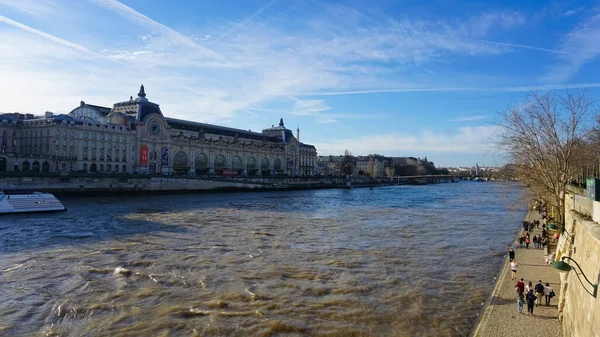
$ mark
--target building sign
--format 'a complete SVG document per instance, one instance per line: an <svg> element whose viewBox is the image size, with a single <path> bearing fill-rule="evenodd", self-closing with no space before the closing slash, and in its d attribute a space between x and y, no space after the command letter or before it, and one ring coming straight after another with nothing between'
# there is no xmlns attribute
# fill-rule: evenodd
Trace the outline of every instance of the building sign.
<svg viewBox="0 0 600 337"><path fill-rule="evenodd" d="M162 148L161 159L161 164L162 166L166 166L168 165L169 153L169 149L167 148Z"/></svg>
<svg viewBox="0 0 600 337"><path fill-rule="evenodd" d="M148 147L144 145L140 147L140 162L141 166L147 166L148 164Z"/></svg>

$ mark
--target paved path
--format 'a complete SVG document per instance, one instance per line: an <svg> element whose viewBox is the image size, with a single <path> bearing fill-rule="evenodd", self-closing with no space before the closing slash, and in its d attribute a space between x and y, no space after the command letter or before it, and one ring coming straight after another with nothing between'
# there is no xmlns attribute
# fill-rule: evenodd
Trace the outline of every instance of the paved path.
<svg viewBox="0 0 600 337"><path fill-rule="evenodd" d="M515 290L516 281L511 280L510 264L506 264L498 282L492 294L492 299L490 304L486 309L474 333L478 337L517 337L521 336L526 337L536 336L553 337L562 337L562 329L561 324L558 320L558 311L557 306L559 297L560 283L559 272L544 262L544 249L533 249L533 243L530 244L530 248L518 248L518 241L513 248L517 247L515 251L515 258L519 266L517 274L517 279L523 278L526 285L530 280L534 286L541 279L544 285L547 281L557 294L551 301L550 306L545 307L545 299L542 300L543 306L534 307L534 316L527 315L527 304L524 305L523 313L518 312L517 298ZM532 221L539 218L539 212L529 212L525 220ZM539 229L530 233L531 237L541 234L541 224Z"/></svg>

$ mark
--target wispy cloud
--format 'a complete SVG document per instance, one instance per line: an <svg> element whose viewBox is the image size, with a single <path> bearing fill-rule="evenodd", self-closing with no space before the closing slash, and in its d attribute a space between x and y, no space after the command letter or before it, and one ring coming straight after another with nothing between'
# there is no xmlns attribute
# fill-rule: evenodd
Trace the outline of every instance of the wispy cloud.
<svg viewBox="0 0 600 337"><path fill-rule="evenodd" d="M579 7L575 9L568 10L565 12L564 13L565 16L571 16L576 14L584 10L586 8L584 7Z"/></svg>
<svg viewBox="0 0 600 337"><path fill-rule="evenodd" d="M517 44L501 42L494 41L480 40L479 41L490 44L512 48L526 49L533 50L550 53L557 54L561 54L568 55L573 51L558 50L539 47L526 45Z"/></svg>
<svg viewBox="0 0 600 337"><path fill-rule="evenodd" d="M21 30L31 33L46 39L53 42L78 51L94 56L100 56L100 55L82 46L62 39L58 37L52 35L30 27L0 15L0 22Z"/></svg>
<svg viewBox="0 0 600 337"><path fill-rule="evenodd" d="M454 133L443 133L426 130L419 133L411 134L404 133L363 135L363 136L320 143L315 144L319 150L319 153L326 155L343 153L344 149L349 149L353 153L358 155L371 153L394 154L406 153L407 151L414 152L445 152L478 153L482 154L491 151L491 147L498 130L496 126L479 126L477 127L466 127L458 128Z"/></svg>
<svg viewBox="0 0 600 337"><path fill-rule="evenodd" d="M457 122L472 121L476 121L485 119L489 116L478 115L480 116L475 116L461 117L449 120L452 122Z"/></svg>
<svg viewBox="0 0 600 337"><path fill-rule="evenodd" d="M238 23L233 24L232 27L222 34L215 39L210 42L213 43L217 42L231 34L235 30L243 28L245 24L251 21L276 2L278 0L271 0L251 15L246 18L240 22Z"/></svg>
<svg viewBox="0 0 600 337"><path fill-rule="evenodd" d="M595 83L577 83L567 84L545 85L518 86L508 87L438 87L422 88L416 87L375 89L369 90L345 91L321 92L313 92L301 93L296 96L326 96L349 95L374 94L377 93L393 93L428 92L499 92L526 92L540 90L563 90L566 88L595 88L600 87L600 83Z"/></svg>
<svg viewBox="0 0 600 337"><path fill-rule="evenodd" d="M91 0L98 5L114 12L126 19L149 28L160 33L165 38L191 48L193 51L215 59L221 59L221 56L217 53L201 45L197 44L190 38L165 25L161 24L137 11L115 0Z"/></svg>
<svg viewBox="0 0 600 337"><path fill-rule="evenodd" d="M561 83L570 79L581 67L597 58L600 53L600 14L597 14L582 22L573 30L566 35L563 39L560 50L568 54L558 56L557 61L557 65L552 67L547 75L542 80L552 83Z"/></svg>
<svg viewBox="0 0 600 337"><path fill-rule="evenodd" d="M350 119L377 118L377 114L339 111L333 103L334 99L307 97L311 95L326 96L385 92L454 91L479 91L483 89L468 87L432 87L407 73L399 74L398 69L420 70L424 64L446 62L453 57L473 58L510 53L519 48L528 48L551 53L557 52L549 49L487 41L492 32L511 30L526 24L526 15L512 11L497 11L477 14L461 20L395 19L385 16L371 16L356 9L343 6L309 2L301 4L309 9L300 18L285 7L274 14L277 2L272 0L240 21L221 22L218 27L200 27L189 36L115 0L90 0L94 5L78 1L76 6L70 6L68 2L58 2L46 11L45 26L36 21L35 29L3 16L0 22L22 31L19 35L0 27L0 57L11 54L10 60L4 59L0 68L12 70L2 73L5 83L18 83L0 103L2 109L18 107L22 110L36 112L52 109L68 110L83 99L107 105L135 93L140 83L144 83L151 99L159 103L169 116L197 120L221 121L234 118L240 111L259 114L258 108L269 108L268 102L286 100L290 108L281 110L282 114L310 118L319 123L332 123ZM36 19L36 7L46 2L16 1L9 4ZM50 35L51 23L57 25L74 16L80 17L82 22L68 22L80 25ZM39 83L23 91L24 79L46 78L54 84L51 91ZM57 95L74 100L59 109ZM527 91L513 87L499 90ZM70 8L68 15L57 9ZM31 95L41 98L37 100L26 100ZM106 34L98 27L109 27ZM5 41L22 41L8 45ZM19 58L26 54L26 62ZM52 67L46 66L52 58Z"/></svg>

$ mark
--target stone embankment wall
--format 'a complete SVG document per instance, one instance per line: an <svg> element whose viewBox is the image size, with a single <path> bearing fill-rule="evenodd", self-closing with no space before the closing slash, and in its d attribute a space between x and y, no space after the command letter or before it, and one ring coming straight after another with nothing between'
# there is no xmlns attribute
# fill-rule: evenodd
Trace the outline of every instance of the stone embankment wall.
<svg viewBox="0 0 600 337"><path fill-rule="evenodd" d="M234 178L212 177L185 177L151 176L121 175L109 176L71 175L59 176L0 176L0 190L11 191L38 191L56 193L96 193L107 192L111 193L128 192L162 192L226 190L273 189L311 189L341 187L345 186L345 179L320 177L311 178L303 177L272 177L268 178L254 177ZM355 179L351 184L356 187L363 186L393 184L393 181Z"/></svg>
<svg viewBox="0 0 600 337"><path fill-rule="evenodd" d="M573 242L568 235L564 234L560 237L557 247L556 261L560 261L561 256L568 256L576 261L581 268L581 272L572 261L565 260L575 268L567 273L561 273L561 287L559 303L559 318L562 322L564 336L595 337L600 335L600 295L594 297L590 294L594 291L592 286L585 281L584 277L580 274L581 282L576 274L583 272L591 282L597 284L600 280L600 217L592 217L596 214L600 214L600 202L593 201L581 195L568 195L566 205L565 230L574 237Z"/></svg>

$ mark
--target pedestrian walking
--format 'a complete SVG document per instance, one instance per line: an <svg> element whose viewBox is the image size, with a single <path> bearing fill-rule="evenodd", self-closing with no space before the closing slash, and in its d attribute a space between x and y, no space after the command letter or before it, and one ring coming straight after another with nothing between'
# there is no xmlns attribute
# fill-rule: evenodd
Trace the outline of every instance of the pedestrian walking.
<svg viewBox="0 0 600 337"><path fill-rule="evenodd" d="M525 287L524 280L525 279L521 278L520 281L517 282L515 286L515 291L516 289L517 294L519 294L523 295Z"/></svg>
<svg viewBox="0 0 600 337"><path fill-rule="evenodd" d="M518 309L519 313L523 313L522 312L524 304L524 296L522 292L520 292L517 297Z"/></svg>
<svg viewBox="0 0 600 337"><path fill-rule="evenodd" d="M510 266L512 273L512 280L515 280L516 278L517 271L518 265L515 258L513 260L510 265Z"/></svg>
<svg viewBox="0 0 600 337"><path fill-rule="evenodd" d="M522 247L523 247L524 241L525 239L523 235L522 234L519 238L519 246Z"/></svg>
<svg viewBox="0 0 600 337"><path fill-rule="evenodd" d="M530 242L530 238L528 235L525 239L525 243L527 250L529 247Z"/></svg>
<svg viewBox="0 0 600 337"><path fill-rule="evenodd" d="M536 297L530 289L527 293L527 294L525 297L527 302L528 312L531 315L533 315L534 304L536 299Z"/></svg>
<svg viewBox="0 0 600 337"><path fill-rule="evenodd" d="M542 299L545 293L545 289L543 284L541 280L539 280L535 287L535 292L537 296L537 305L535 306L540 306L542 303Z"/></svg>
<svg viewBox="0 0 600 337"><path fill-rule="evenodd" d="M515 253L513 249L512 248L511 246L509 249L509 261L511 261L512 262L515 258Z"/></svg>
<svg viewBox="0 0 600 337"><path fill-rule="evenodd" d="M525 291L526 293L530 291L534 292L534 288L533 285L531 281L529 281L527 285L525 287Z"/></svg>
<svg viewBox="0 0 600 337"><path fill-rule="evenodd" d="M534 249L537 249L538 247L538 239L537 235L534 235L533 240L532 238Z"/></svg>
<svg viewBox="0 0 600 337"><path fill-rule="evenodd" d="M551 298L555 296L555 294L553 290L550 286L549 283L546 283L544 289L545 300L546 306L549 306L550 304Z"/></svg>

